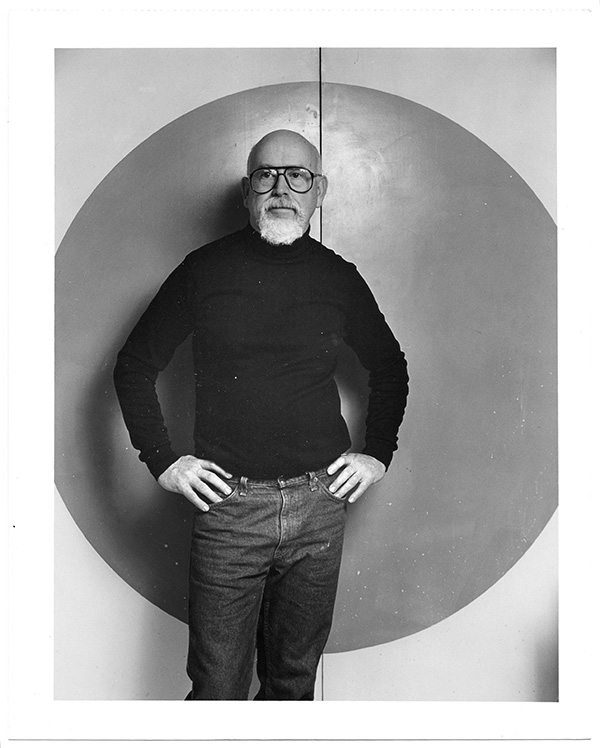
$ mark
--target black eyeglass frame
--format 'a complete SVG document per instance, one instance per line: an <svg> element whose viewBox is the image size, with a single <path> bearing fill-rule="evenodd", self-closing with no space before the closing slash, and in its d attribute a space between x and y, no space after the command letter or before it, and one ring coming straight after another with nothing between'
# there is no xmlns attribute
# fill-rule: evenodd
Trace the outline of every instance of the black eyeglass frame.
<svg viewBox="0 0 600 748"><path fill-rule="evenodd" d="M288 187L294 192L298 194L305 194L311 190L314 185L315 179L324 175L320 173L314 173L305 167L297 166L286 166L272 167L264 166L253 170L248 176L249 183L250 187L255 194L266 194L269 192L276 186L279 176L283 175ZM307 189L301 191L296 189L291 185L286 172L295 169L301 169L304 171L309 173L311 177L311 184ZM263 191L259 191L254 188L252 184L252 179L254 174L260 171L265 171L267 170L276 172L276 177L273 186L268 189Z"/></svg>

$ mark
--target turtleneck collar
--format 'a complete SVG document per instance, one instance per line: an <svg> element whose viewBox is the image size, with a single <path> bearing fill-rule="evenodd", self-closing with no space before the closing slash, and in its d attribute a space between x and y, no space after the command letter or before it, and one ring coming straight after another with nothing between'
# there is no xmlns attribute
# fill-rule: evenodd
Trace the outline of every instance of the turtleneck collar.
<svg viewBox="0 0 600 748"><path fill-rule="evenodd" d="M289 245L273 245L264 240L257 231L256 232L249 222L243 231L246 235L247 241L247 245L251 251L256 253L270 262L281 263L292 262L302 257L308 252L310 241L310 226L302 236Z"/></svg>

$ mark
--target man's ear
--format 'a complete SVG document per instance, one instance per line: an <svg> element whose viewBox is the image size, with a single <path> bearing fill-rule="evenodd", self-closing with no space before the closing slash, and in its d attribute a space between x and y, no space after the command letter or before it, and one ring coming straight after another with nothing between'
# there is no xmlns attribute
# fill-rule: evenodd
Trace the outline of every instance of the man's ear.
<svg viewBox="0 0 600 748"><path fill-rule="evenodd" d="M317 208L321 206L327 192L328 184L328 178L324 175L317 178L317 201L316 206Z"/></svg>
<svg viewBox="0 0 600 748"><path fill-rule="evenodd" d="M241 189L243 197L243 202L246 207L246 203L250 189L249 179L246 176L241 179Z"/></svg>

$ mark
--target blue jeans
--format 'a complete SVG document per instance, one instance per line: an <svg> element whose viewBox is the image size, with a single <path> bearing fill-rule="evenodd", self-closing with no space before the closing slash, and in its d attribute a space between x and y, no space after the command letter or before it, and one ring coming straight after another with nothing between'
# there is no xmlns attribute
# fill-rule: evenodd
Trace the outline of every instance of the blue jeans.
<svg viewBox="0 0 600 748"><path fill-rule="evenodd" d="M244 477L229 482L234 492L207 512L195 511L191 551L188 674L194 686L187 700L247 700L251 682L255 649L257 653L257 672L261 685L255 700L312 700L318 663L330 631L341 558L347 502L331 494L328 489L335 476L328 476L324 470L289 479L253 480Z"/></svg>

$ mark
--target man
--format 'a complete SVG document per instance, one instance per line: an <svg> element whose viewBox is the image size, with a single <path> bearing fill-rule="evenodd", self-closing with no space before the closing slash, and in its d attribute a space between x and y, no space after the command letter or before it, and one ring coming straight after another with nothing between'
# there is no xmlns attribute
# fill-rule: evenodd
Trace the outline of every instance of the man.
<svg viewBox="0 0 600 748"><path fill-rule="evenodd" d="M260 700L313 700L316 669L330 630L339 571L347 501L353 502L384 475L397 443L397 433L406 405L408 377L404 355L356 268L309 236L309 220L325 197L328 183L321 171L319 152L298 133L282 129L266 135L251 151L242 187L250 222L246 228L192 252L167 279L120 351L114 381L133 444L163 489L182 494L196 507L191 548L188 673L194 685L188 699L247 699L256 649ZM195 455L179 456L172 451L156 394L155 381L179 344L192 332L196 388ZM338 350L344 342L351 346L370 373L366 441L362 453L347 453L350 441L334 379Z"/></svg>

